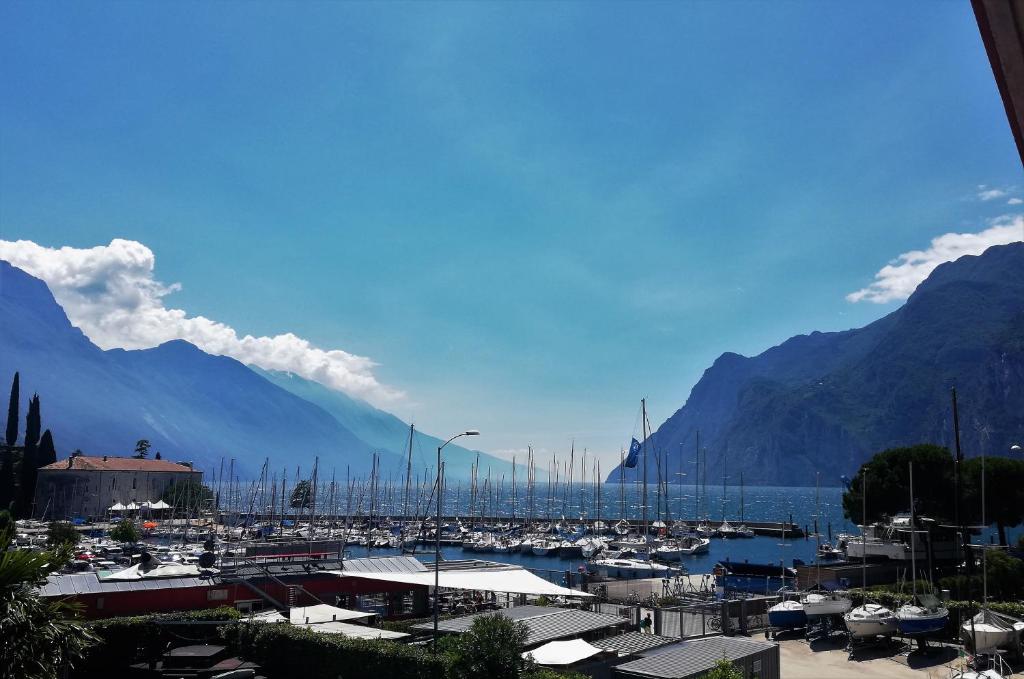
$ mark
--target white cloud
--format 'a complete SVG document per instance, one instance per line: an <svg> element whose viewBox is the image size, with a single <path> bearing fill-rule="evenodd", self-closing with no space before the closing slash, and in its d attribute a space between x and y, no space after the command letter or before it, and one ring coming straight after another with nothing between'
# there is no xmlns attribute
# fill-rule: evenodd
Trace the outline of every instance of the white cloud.
<svg viewBox="0 0 1024 679"><path fill-rule="evenodd" d="M1008 205L1019 205L1023 203L1024 203L1024 200L1015 197L1010 199L1006 201Z"/></svg>
<svg viewBox="0 0 1024 679"><path fill-rule="evenodd" d="M982 201L988 201L1004 197L1009 194L1006 190L995 188L985 188L984 185L979 185L979 191L977 194L978 199Z"/></svg>
<svg viewBox="0 0 1024 679"><path fill-rule="evenodd" d="M104 349L119 347L129 349L148 348L170 340L183 339L212 354L224 355L266 369L289 371L380 405L400 400L404 394L380 383L372 372L376 364L370 359L338 349L322 349L289 332L269 337L240 336L231 326L200 316L189 317L184 310L165 307L164 298L181 288L179 284L164 284L154 277L155 255L147 246L135 241L115 239L109 245L83 249L64 247L58 249L43 247L31 241L0 241L0 258L45 281L73 324L80 328L91 340Z"/></svg>
<svg viewBox="0 0 1024 679"><path fill-rule="evenodd" d="M885 303L908 298L921 282L939 265L966 255L979 255L991 246L1005 244L1024 240L1024 215L1007 215L990 221L990 227L978 233L948 233L933 239L928 250L917 250L903 253L876 273L874 282L867 287L847 295L846 299L851 302L867 301L877 303Z"/></svg>

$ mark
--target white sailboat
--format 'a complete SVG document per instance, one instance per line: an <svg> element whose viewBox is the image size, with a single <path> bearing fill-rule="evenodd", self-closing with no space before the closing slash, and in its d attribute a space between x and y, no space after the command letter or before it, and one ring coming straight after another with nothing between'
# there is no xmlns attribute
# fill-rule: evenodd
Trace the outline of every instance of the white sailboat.
<svg viewBox="0 0 1024 679"><path fill-rule="evenodd" d="M948 621L949 612L934 595L926 594L918 595L916 589L917 582L916 571L916 529L913 494L913 462L909 466L910 495L911 507L910 525L911 529L911 567L913 586L913 600L909 603L902 606L896 611L897 627L900 633L906 636L922 636L939 632L944 629Z"/></svg>
<svg viewBox="0 0 1024 679"><path fill-rule="evenodd" d="M880 636L890 636L895 633L897 628L895 616L891 610L883 605L867 602L866 575L866 560L862 560L862 595L865 599L863 604L849 611L844 617L845 624L850 634L853 639L868 639ZM862 535L867 522L867 513L866 506L867 490L866 467L862 474Z"/></svg>
<svg viewBox="0 0 1024 679"><path fill-rule="evenodd" d="M825 591L821 589L820 559L816 559L817 573L817 590L804 593L800 601L803 605L804 611L809 619L844 614L851 609L852 603L848 596L843 592ZM818 482L816 478L816 513L820 515L820 509ZM816 533L817 548L820 548L820 533Z"/></svg>

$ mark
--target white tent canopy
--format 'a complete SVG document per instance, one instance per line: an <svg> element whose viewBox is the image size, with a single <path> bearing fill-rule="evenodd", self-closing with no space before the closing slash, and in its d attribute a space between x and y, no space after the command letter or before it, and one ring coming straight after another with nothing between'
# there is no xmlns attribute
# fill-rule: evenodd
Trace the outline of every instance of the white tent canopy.
<svg viewBox="0 0 1024 679"><path fill-rule="evenodd" d="M556 585L521 568L488 570L467 570L439 571L439 584L441 588L517 594L581 597L592 597L590 594ZM330 571L330 573L344 577L356 577L381 581L430 586L435 585L435 573L431 570L416 572L376 572Z"/></svg>
<svg viewBox="0 0 1024 679"><path fill-rule="evenodd" d="M163 509L170 509L171 505L167 504L164 500L157 500L159 501L147 503L149 508L158 510Z"/></svg>
<svg viewBox="0 0 1024 679"><path fill-rule="evenodd" d="M370 613L346 609L324 604L291 608L289 612L290 622L296 625L346 621L346 620L363 619L373 617L374 613Z"/></svg>
<svg viewBox="0 0 1024 679"><path fill-rule="evenodd" d="M566 641L552 641L537 648L523 653L523 657L532 656L536 664L552 666L567 666L591 657L602 652L600 648L595 647L580 638Z"/></svg>
<svg viewBox="0 0 1024 679"><path fill-rule="evenodd" d="M118 502L109 508L109 511L123 511L127 508L122 503Z"/></svg>
<svg viewBox="0 0 1024 679"><path fill-rule="evenodd" d="M316 632L332 634L340 634L346 637L366 639L396 639L411 636L406 633L392 631L369 626L342 622L322 622L324 623L295 625L297 627L302 627Z"/></svg>

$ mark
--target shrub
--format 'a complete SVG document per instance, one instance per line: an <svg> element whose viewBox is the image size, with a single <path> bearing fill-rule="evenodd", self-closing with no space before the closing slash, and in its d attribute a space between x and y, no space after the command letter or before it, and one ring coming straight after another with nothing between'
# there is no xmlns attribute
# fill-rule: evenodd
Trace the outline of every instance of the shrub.
<svg viewBox="0 0 1024 679"><path fill-rule="evenodd" d="M140 538L140 534L138 529L132 521L128 519L124 519L110 529L109 534L110 538L115 541L121 543L137 543Z"/></svg>
<svg viewBox="0 0 1024 679"><path fill-rule="evenodd" d="M518 679L521 673L534 669L532 658L524 658L521 654L528 638L528 628L521 621L514 621L501 613L476 618L467 632L459 636L452 664L451 677L465 679L475 679L479 677L490 679Z"/></svg>
<svg viewBox="0 0 1024 679"><path fill-rule="evenodd" d="M77 545L81 537L79 533L69 522L57 521L49 523L47 531L47 544L50 546L55 546L63 544Z"/></svg>
<svg viewBox="0 0 1024 679"><path fill-rule="evenodd" d="M705 675L707 679L744 679L744 675L743 671L731 662L725 659L717 662L711 670Z"/></svg>
<svg viewBox="0 0 1024 679"><path fill-rule="evenodd" d="M87 627L100 641L89 650L84 667L85 672L100 676L117 676L116 671L136 662L157 660L171 641L177 641L181 638L196 639L198 644L204 639L217 638L216 626L197 626L188 624L199 621L228 623L239 620L239 613L229 606L216 609L129 617L111 618L89 622Z"/></svg>
<svg viewBox="0 0 1024 679"><path fill-rule="evenodd" d="M349 679L441 679L447 677L445 655L435 655L423 647L406 645L387 640L369 640L348 638L338 635L321 633L285 624L263 623L239 623L221 628L221 637L243 656L260 664L268 676L300 676L304 679L336 679L340 674Z"/></svg>

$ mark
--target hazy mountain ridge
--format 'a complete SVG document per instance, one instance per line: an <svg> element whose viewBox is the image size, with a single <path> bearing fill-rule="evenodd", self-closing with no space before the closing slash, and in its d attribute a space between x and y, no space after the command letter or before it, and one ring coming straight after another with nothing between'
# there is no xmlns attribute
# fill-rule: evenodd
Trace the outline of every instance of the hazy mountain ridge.
<svg viewBox="0 0 1024 679"><path fill-rule="evenodd" d="M797 336L752 358L726 352L705 371L684 406L658 428L650 440L655 448L668 451L676 469L681 443L687 472L692 473L697 429L707 453L709 483L720 483L725 465L732 483L738 483L738 472L743 469L749 482L773 484L812 484L818 471L830 483L855 471L861 462L879 449L922 442L952 444L950 387L957 387L961 407L962 443L966 455L977 455L983 445L992 455L1004 453L1024 431L1024 243L1014 243L941 265L920 285L903 307L861 329ZM652 460L647 471L650 479L657 477ZM627 479L642 470L626 470ZM608 479L619 479L615 469Z"/></svg>
<svg viewBox="0 0 1024 679"><path fill-rule="evenodd" d="M20 371L23 397L37 391L41 396L44 425L52 429L61 458L77 447L89 454L128 455L137 439L145 438L169 460L191 460L207 471L217 468L221 459L236 458L236 471L241 478L256 475L266 456L275 464L301 465L307 473L316 457L341 456L360 474L369 468L371 446L347 430L331 414L264 379L234 359L207 354L185 341L172 341L151 349L102 351L72 325L44 283L4 261L0 261L0 373L5 381ZM384 467L397 468L401 460L385 455Z"/></svg>

